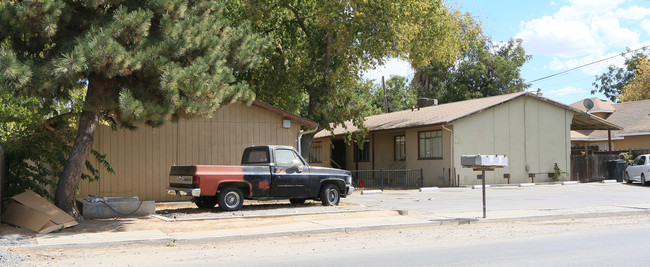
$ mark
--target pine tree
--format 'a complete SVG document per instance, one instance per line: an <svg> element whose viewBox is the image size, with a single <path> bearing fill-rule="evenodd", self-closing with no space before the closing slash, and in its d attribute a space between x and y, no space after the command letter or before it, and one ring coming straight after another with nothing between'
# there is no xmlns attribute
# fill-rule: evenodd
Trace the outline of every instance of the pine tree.
<svg viewBox="0 0 650 267"><path fill-rule="evenodd" d="M4 1L0 6L0 90L7 90L15 95L39 96L44 105L70 97L70 91L81 87L87 91L79 121L78 132L58 184L55 196L55 205L81 220L75 205L75 194L84 165L92 146L94 133L102 116L122 126L132 128L142 124L158 126L170 119L200 117L208 117L219 107L238 101L251 102L254 96L247 83L237 79L262 61L260 54L268 41L251 32L249 24L236 25L223 17L218 3L210 1L172 0L124 1L29 0L25 1Z"/></svg>

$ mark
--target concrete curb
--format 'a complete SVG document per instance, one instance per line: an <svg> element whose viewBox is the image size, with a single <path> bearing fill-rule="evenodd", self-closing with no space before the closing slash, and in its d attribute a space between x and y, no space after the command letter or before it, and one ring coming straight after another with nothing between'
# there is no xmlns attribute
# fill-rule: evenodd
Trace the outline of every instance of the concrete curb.
<svg viewBox="0 0 650 267"><path fill-rule="evenodd" d="M609 184L618 183L617 180L603 180L602 183L605 184Z"/></svg>
<svg viewBox="0 0 650 267"><path fill-rule="evenodd" d="M561 185L576 185L580 183L576 181L565 181L561 183L563 184Z"/></svg>
<svg viewBox="0 0 650 267"><path fill-rule="evenodd" d="M361 193L361 195L372 194L382 194L382 190L362 190Z"/></svg>
<svg viewBox="0 0 650 267"><path fill-rule="evenodd" d="M484 187L481 185L474 185L473 184L472 189L481 189ZM490 185L486 185L485 187L486 189L491 187Z"/></svg>
<svg viewBox="0 0 650 267"><path fill-rule="evenodd" d="M423 187L419 189L419 192L426 192L433 191L437 191L440 189L437 187Z"/></svg>
<svg viewBox="0 0 650 267"><path fill-rule="evenodd" d="M298 214L283 214L261 215L240 216L236 217L209 217L189 218L175 219L155 214L149 216L154 218L162 220L166 222L171 222L194 221L217 220L222 220L242 218L242 219L263 218L277 218L297 216L304 215L318 215L329 214L348 213L352 213L371 212L375 210L344 210L342 211L335 211L313 212L306 212Z"/></svg>
<svg viewBox="0 0 650 267"><path fill-rule="evenodd" d="M521 183L520 182L519 187L532 187L536 185L537 184L531 183Z"/></svg>

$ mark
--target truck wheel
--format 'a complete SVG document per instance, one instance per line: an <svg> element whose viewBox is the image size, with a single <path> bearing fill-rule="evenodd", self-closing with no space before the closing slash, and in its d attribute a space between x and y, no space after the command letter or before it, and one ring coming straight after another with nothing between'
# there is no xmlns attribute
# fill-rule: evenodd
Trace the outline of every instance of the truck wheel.
<svg viewBox="0 0 650 267"><path fill-rule="evenodd" d="M292 198L294 199L290 199L290 203L294 205L297 205L304 204L306 199L302 198Z"/></svg>
<svg viewBox="0 0 650 267"><path fill-rule="evenodd" d="M195 197L193 198L193 202L200 208L214 208L217 203L217 201L216 197L205 196L203 197Z"/></svg>
<svg viewBox="0 0 650 267"><path fill-rule="evenodd" d="M321 188L320 197L321 200L323 205L327 206L331 206L338 205L340 199L340 195L339 190L335 185L331 184L328 184Z"/></svg>
<svg viewBox="0 0 650 267"><path fill-rule="evenodd" d="M228 187L220 191L218 199L219 208L224 211L232 211L239 210L243 205L243 193L239 188L235 187Z"/></svg>

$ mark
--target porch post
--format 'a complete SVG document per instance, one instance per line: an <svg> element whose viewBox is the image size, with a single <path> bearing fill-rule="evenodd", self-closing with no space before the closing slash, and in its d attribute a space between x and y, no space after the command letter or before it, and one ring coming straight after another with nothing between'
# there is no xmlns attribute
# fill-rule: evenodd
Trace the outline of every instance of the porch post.
<svg viewBox="0 0 650 267"><path fill-rule="evenodd" d="M611 157L612 153L612 143L611 134L611 130L608 130L608 142L609 154Z"/></svg>

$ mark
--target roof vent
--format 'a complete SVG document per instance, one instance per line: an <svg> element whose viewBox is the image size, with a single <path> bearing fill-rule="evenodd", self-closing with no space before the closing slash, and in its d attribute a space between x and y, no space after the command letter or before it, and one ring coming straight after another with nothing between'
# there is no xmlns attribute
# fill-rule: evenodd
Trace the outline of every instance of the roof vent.
<svg viewBox="0 0 650 267"><path fill-rule="evenodd" d="M417 101L417 106L420 107L437 106L438 104L438 100L436 99L423 98L419 98Z"/></svg>
<svg viewBox="0 0 650 267"><path fill-rule="evenodd" d="M541 89L539 87L537 90L537 94L535 94L539 97L543 97L543 94Z"/></svg>

